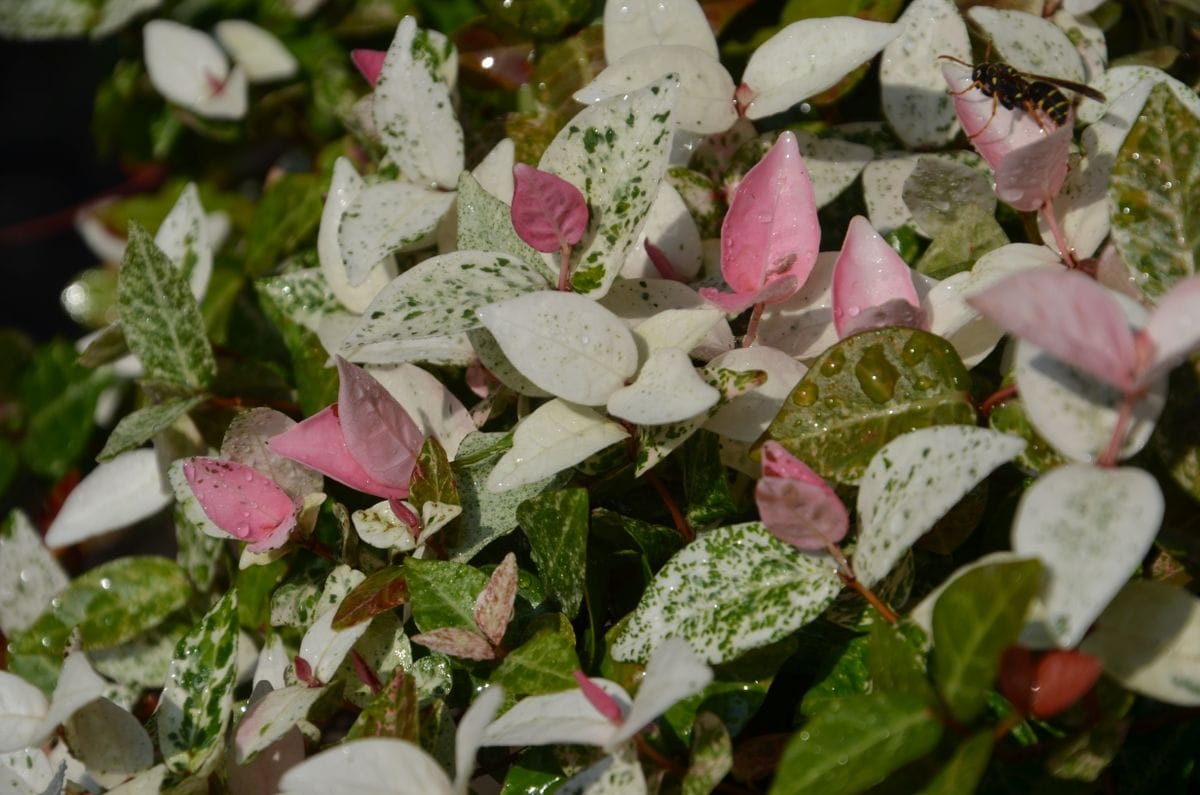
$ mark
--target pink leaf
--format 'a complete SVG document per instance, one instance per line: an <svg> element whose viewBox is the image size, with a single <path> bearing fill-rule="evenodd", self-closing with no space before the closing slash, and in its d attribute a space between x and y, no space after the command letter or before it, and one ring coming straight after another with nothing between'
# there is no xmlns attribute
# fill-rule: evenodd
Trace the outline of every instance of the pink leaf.
<svg viewBox="0 0 1200 795"><path fill-rule="evenodd" d="M798 292L799 285L794 276L789 275L770 282L757 290L741 293L726 293L714 288L700 288L699 293L704 300L730 314L737 314L756 304L771 304L785 302Z"/></svg>
<svg viewBox="0 0 1200 795"><path fill-rule="evenodd" d="M666 253L652 243L649 239L645 239L643 242L645 252L662 279L681 282L687 281L679 275L675 269Z"/></svg>
<svg viewBox="0 0 1200 795"><path fill-rule="evenodd" d="M510 551L493 572L487 584L476 600L474 607L474 619L481 633L495 646L500 645L513 614L518 578L518 570L514 555Z"/></svg>
<svg viewBox="0 0 1200 795"><path fill-rule="evenodd" d="M353 457L372 478L393 488L407 491L416 459L424 440L422 433L405 410L383 386L364 369L338 356L337 363L340 380L338 414L346 446Z"/></svg>
<svg viewBox="0 0 1200 795"><path fill-rule="evenodd" d="M623 720L621 708L613 698L599 686L594 683L581 671L577 670L572 674L579 685L584 696L591 705L606 719L615 725L620 725Z"/></svg>
<svg viewBox="0 0 1200 795"><path fill-rule="evenodd" d="M322 687L323 683L314 675L311 664L303 657L296 655L293 661L293 669L296 676L297 680L311 688Z"/></svg>
<svg viewBox="0 0 1200 795"><path fill-rule="evenodd" d="M1200 344L1200 276L1194 276L1179 282L1161 298L1143 330L1153 346L1153 358L1141 380L1142 384L1168 371L1178 364Z"/></svg>
<svg viewBox="0 0 1200 795"><path fill-rule="evenodd" d="M863 216L855 216L851 221L840 253L835 263L832 281L832 297L834 324L840 339L860 331L889 326L910 326L928 330L928 326L915 289L910 268Z"/></svg>
<svg viewBox="0 0 1200 795"><path fill-rule="evenodd" d="M789 453L777 442L767 441L762 448L763 464L763 476L756 485L755 496L762 522L772 534L786 543L803 550L818 550L841 540L849 529L849 515L843 503L825 481L802 462Z"/></svg>
<svg viewBox="0 0 1200 795"><path fill-rule="evenodd" d="M376 83L386 56L386 50L354 49L350 54L352 61L361 74L373 87Z"/></svg>
<svg viewBox="0 0 1200 795"><path fill-rule="evenodd" d="M259 552L274 549L284 544L296 522L297 506L282 488L253 468L232 461L196 456L183 462L183 472L204 513L222 530L235 538L246 541L251 552Z"/></svg>
<svg viewBox="0 0 1200 795"><path fill-rule="evenodd" d="M722 225L721 238L721 269L726 282L737 293L752 293L770 282L790 276L795 279L797 291L807 279L816 260L820 239L820 230L812 187L794 133L782 133L772 149L747 173L738 187Z"/></svg>
<svg viewBox="0 0 1200 795"><path fill-rule="evenodd" d="M586 230L589 216L586 201L578 188L560 177L522 163L516 163L513 168L514 186L511 213L514 229L520 238L535 249L542 252L555 252L579 242Z"/></svg>
<svg viewBox="0 0 1200 795"><path fill-rule="evenodd" d="M404 499L408 494L408 483L401 487L382 483L372 478L350 453L345 440L335 404L304 420L289 430L270 439L268 445L275 453L303 464L354 489L379 497Z"/></svg>
<svg viewBox="0 0 1200 795"><path fill-rule="evenodd" d="M445 627L412 636L411 640L438 651L461 658L476 660L485 660L494 659L497 653L489 641L481 635L461 628Z"/></svg>
<svg viewBox="0 0 1200 795"><path fill-rule="evenodd" d="M968 303L1006 331L1028 340L1055 357L1125 392L1134 389L1138 357L1133 333L1114 297L1090 278L1078 272L1055 268L1038 268L1017 273L1002 280L990 288L967 299Z"/></svg>

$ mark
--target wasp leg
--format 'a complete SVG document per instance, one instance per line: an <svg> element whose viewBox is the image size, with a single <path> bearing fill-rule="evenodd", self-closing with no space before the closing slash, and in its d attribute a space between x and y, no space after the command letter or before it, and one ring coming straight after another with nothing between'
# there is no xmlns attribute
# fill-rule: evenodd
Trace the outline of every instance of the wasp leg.
<svg viewBox="0 0 1200 795"><path fill-rule="evenodd" d="M983 133L991 123L995 117L997 110L998 97L993 93L992 100L992 105L991 114L986 123L972 134L967 137L969 141L974 139Z"/></svg>

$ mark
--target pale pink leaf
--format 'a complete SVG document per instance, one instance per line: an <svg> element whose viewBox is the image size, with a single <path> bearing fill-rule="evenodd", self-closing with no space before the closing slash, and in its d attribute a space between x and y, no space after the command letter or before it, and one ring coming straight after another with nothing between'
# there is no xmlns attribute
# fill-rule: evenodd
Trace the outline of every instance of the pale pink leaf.
<svg viewBox="0 0 1200 795"><path fill-rule="evenodd" d="M375 85L381 70L387 53L383 50L359 49L353 49L350 54L351 60L364 78L373 86Z"/></svg>
<svg viewBox="0 0 1200 795"><path fill-rule="evenodd" d="M578 188L562 178L523 163L516 163L513 168L514 187L511 214L514 229L522 240L537 250L543 252L555 252L579 242L587 228L588 212L586 201Z"/></svg>
<svg viewBox="0 0 1200 795"><path fill-rule="evenodd" d="M518 579L518 569L514 554L509 552L493 572L486 586L477 597L474 607L474 619L479 630L495 646L499 646L513 615Z"/></svg>
<svg viewBox="0 0 1200 795"><path fill-rule="evenodd" d="M849 526L849 514L841 500L819 475L789 453L778 442L768 441L762 448L763 477L756 484L755 497L761 520L770 532L779 539L799 549L814 550L824 549L829 543L837 543L845 536Z"/></svg>
<svg viewBox="0 0 1200 795"><path fill-rule="evenodd" d="M925 329L929 328L913 283L912 270L863 216L855 216L851 221L840 253L835 264L832 282L833 318L840 339L860 331L889 326L910 326Z"/></svg>
<svg viewBox="0 0 1200 795"><path fill-rule="evenodd" d="M1176 366L1200 344L1200 276L1194 276L1179 282L1161 299L1151 315L1143 331L1153 345L1152 360L1147 371L1141 375L1141 382L1146 383Z"/></svg>
<svg viewBox="0 0 1200 795"><path fill-rule="evenodd" d="M819 475L802 461L793 455L779 442L772 440L767 440L761 448L762 477L781 478L800 481L812 485L822 487L828 490L830 494L836 496L833 491Z"/></svg>
<svg viewBox="0 0 1200 795"><path fill-rule="evenodd" d="M380 497L402 499L408 495L408 485L398 486L383 483L371 477L357 460L351 454L344 439L336 403L306 419L287 431L271 438L267 444L274 453L298 462L359 491Z"/></svg>
<svg viewBox="0 0 1200 795"><path fill-rule="evenodd" d="M1068 156L1073 137L1073 115L1063 126L1050 131L1032 143L1014 150L1003 158L995 171L997 197L1016 209L1022 211L1036 211L1057 195L1063 186L1068 170Z"/></svg>
<svg viewBox="0 0 1200 795"><path fill-rule="evenodd" d="M603 747L609 742L617 730L614 722L597 710L580 689L573 689L551 694L530 696L523 699L487 727L484 732L482 745L493 746L584 744ZM621 715L629 709L630 699L620 686L608 680L594 679L589 682L617 702Z"/></svg>
<svg viewBox="0 0 1200 795"><path fill-rule="evenodd" d="M487 638L465 629L452 627L443 627L412 636L411 640L432 649L457 657L474 660L489 660L495 658L497 652Z"/></svg>
<svg viewBox="0 0 1200 795"><path fill-rule="evenodd" d="M620 725L623 717L621 707L614 698L602 688L596 684L581 671L577 670L572 674L580 687L580 691L589 704L604 718L615 725Z"/></svg>
<svg viewBox="0 0 1200 795"><path fill-rule="evenodd" d="M700 692L713 681L713 671L694 651L686 640L673 636L659 644L651 655L636 697L619 730L605 748L611 751L632 737L678 702Z"/></svg>
<svg viewBox="0 0 1200 795"><path fill-rule="evenodd" d="M700 288L699 293L704 300L729 314L737 314L756 304L771 304L784 302L797 293L800 284L794 276L788 275L782 278L774 280L758 289L747 292L726 293L714 288Z"/></svg>
<svg viewBox="0 0 1200 795"><path fill-rule="evenodd" d="M362 368L338 356L337 363L340 381L338 405L339 419L347 449L371 477L394 488L407 490L416 460L424 440L423 435L412 419L399 403L378 381Z"/></svg>
<svg viewBox="0 0 1200 795"><path fill-rule="evenodd" d="M196 457L184 461L183 472L205 514L222 530L236 538L248 542L250 551L260 552L276 548L284 544L296 522L297 506L282 488L253 468L236 462L205 457Z"/></svg>
<svg viewBox="0 0 1200 795"><path fill-rule="evenodd" d="M1138 360L1133 333L1114 297L1090 278L1078 272L1056 268L1040 268L1017 273L968 298L967 302L1007 332L1032 342L1053 356L1123 391L1134 389Z"/></svg>
<svg viewBox="0 0 1200 795"><path fill-rule="evenodd" d="M803 285L815 263L820 241L820 230L812 186L794 134L787 132L781 134L773 147L745 176L738 187L722 225L721 238L721 270L726 282L737 293L755 292L770 282L790 276L796 280L796 289Z"/></svg>

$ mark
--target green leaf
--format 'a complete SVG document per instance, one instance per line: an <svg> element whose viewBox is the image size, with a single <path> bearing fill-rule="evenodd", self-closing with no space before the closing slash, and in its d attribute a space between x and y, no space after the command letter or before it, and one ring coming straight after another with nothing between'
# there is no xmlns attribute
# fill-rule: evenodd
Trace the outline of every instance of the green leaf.
<svg viewBox="0 0 1200 795"><path fill-rule="evenodd" d="M414 678L398 668L390 680L361 712L347 733L346 739L351 740L368 737L390 737L406 740L415 744L419 742L419 702Z"/></svg>
<svg viewBox="0 0 1200 795"><path fill-rule="evenodd" d="M216 373L216 366L199 309L183 274L155 244L149 234L138 224L130 224L129 239L118 282L118 302L121 324L130 348L142 363L147 380L173 383L199 391L211 383Z"/></svg>
<svg viewBox="0 0 1200 795"><path fill-rule="evenodd" d="M190 629L196 618L185 610L178 610L161 623L132 639L114 647L91 651L88 656L97 671L124 686L140 690L162 688L177 644Z"/></svg>
<svg viewBox="0 0 1200 795"><path fill-rule="evenodd" d="M256 283L256 290L265 315L279 331L291 357L293 381L296 385L298 402L304 414L310 416L337 401L338 389L337 369L326 366L329 356L315 333L289 317L289 303L280 299L278 292L270 285L260 281Z"/></svg>
<svg viewBox="0 0 1200 795"><path fill-rule="evenodd" d="M593 9L592 0L482 0L482 4L491 17L537 39L549 39L560 35L568 28L587 20Z"/></svg>
<svg viewBox="0 0 1200 795"><path fill-rule="evenodd" d="M832 566L817 556L807 555L775 539L760 523L754 522L716 529L704 535L676 555L660 570L613 646L612 653L616 659L646 661L657 644L672 636L684 637L707 662L721 662L785 636L816 618L834 599L842 586Z"/></svg>
<svg viewBox="0 0 1200 795"><path fill-rule="evenodd" d="M568 617L575 618L582 601L585 585L589 510L587 489L574 488L537 495L519 506L516 516L530 543L530 553L549 591L554 594Z"/></svg>
<svg viewBox="0 0 1200 795"><path fill-rule="evenodd" d="M919 795L969 795L974 792L986 769L992 753L994 743L991 730L984 730L960 743L947 763L920 791Z"/></svg>
<svg viewBox="0 0 1200 795"><path fill-rule="evenodd" d="M716 434L702 430L687 440L684 453L680 458L684 474L684 488L687 501L687 520L693 526L711 526L734 517L740 509L730 487L726 469L720 458L720 437Z"/></svg>
<svg viewBox="0 0 1200 795"><path fill-rule="evenodd" d="M0 439L0 499L4 498L20 467L20 455L18 449L6 440Z"/></svg>
<svg viewBox="0 0 1200 795"><path fill-rule="evenodd" d="M12 639L13 650L19 653L60 655L73 629L78 629L82 648L88 650L116 646L159 624L170 614L184 605L191 592L186 575L178 565L167 558L145 556L123 558L100 565L72 581L44 613L24 632Z"/></svg>
<svg viewBox="0 0 1200 795"><path fill-rule="evenodd" d="M165 430L205 399L202 395L187 397L170 397L160 403L143 407L123 417L111 433L104 447L97 456L97 461L108 461L124 452L137 448L161 431Z"/></svg>
<svg viewBox="0 0 1200 795"><path fill-rule="evenodd" d="M690 765L684 777L681 788L683 795L709 795L732 769L733 763L732 743L728 731L720 718L709 712L703 712L697 716L692 732L691 750L692 754Z"/></svg>
<svg viewBox="0 0 1200 795"><path fill-rule="evenodd" d="M488 578L483 572L465 564L443 561L408 558L404 567L415 623L422 632L445 627L452 627L477 632L474 616L474 602L487 583Z"/></svg>
<svg viewBox="0 0 1200 795"><path fill-rule="evenodd" d="M872 690L871 641L869 635L858 635L853 637L841 647L829 648L828 643L820 643L814 651L825 656L815 658L823 663L818 669L824 674L804 693L799 705L798 714L811 717L822 712L828 703L849 697L869 694Z"/></svg>
<svg viewBox="0 0 1200 795"><path fill-rule="evenodd" d="M988 416L988 426L995 430L1025 439L1027 443L1014 462L1027 472L1037 474L1067 463L1068 460L1051 447L1046 441L1033 427L1019 397L1012 397L995 406Z"/></svg>
<svg viewBox="0 0 1200 795"><path fill-rule="evenodd" d="M457 246L459 250L489 251L506 253L527 264L541 270L544 275L548 273L548 269L539 253L520 238L513 228L510 206L484 189L470 172L464 171L459 179L457 201Z"/></svg>
<svg viewBox="0 0 1200 795"><path fill-rule="evenodd" d="M37 474L50 479L62 477L81 457L94 428L94 410L100 393L109 380L103 373L77 365L74 349L66 341L55 341L38 350L20 382L20 396L29 414L25 437L21 444L21 453L28 466Z"/></svg>
<svg viewBox="0 0 1200 795"><path fill-rule="evenodd" d="M575 650L575 635L567 617L557 613L540 617L534 624L531 636L503 659L490 678L489 683L502 685L510 696L549 693L572 689L577 686L572 673L581 668Z"/></svg>
<svg viewBox="0 0 1200 795"><path fill-rule="evenodd" d="M539 746L527 749L510 765L505 775L500 795L527 795L531 793L552 792L555 784L567 780L553 747Z"/></svg>
<svg viewBox="0 0 1200 795"><path fill-rule="evenodd" d="M1042 567L1036 559L987 565L967 572L949 585L935 604L933 615L933 669L934 681L956 720L965 723L973 719L983 707L997 673L1001 652L1018 638L1032 599L1037 595L1041 583Z"/></svg>
<svg viewBox="0 0 1200 795"><path fill-rule="evenodd" d="M236 592L230 590L176 646L157 712L158 740L167 768L177 773L198 771L221 746L225 729L231 717L237 662L238 630Z"/></svg>
<svg viewBox="0 0 1200 795"><path fill-rule="evenodd" d="M273 624L272 617L272 594L287 572L288 565L286 560L280 559L264 565L252 566L237 571L234 585L238 596L239 622L245 628L261 632Z"/></svg>
<svg viewBox="0 0 1200 795"><path fill-rule="evenodd" d="M346 629L407 602L409 597L408 589L404 576L404 568L400 566L390 566L374 572L359 584L342 600L332 620L332 629L337 630Z"/></svg>
<svg viewBox="0 0 1200 795"><path fill-rule="evenodd" d="M67 585L67 578L61 566L43 542L41 536L26 514L19 510L12 510L0 525L0 632L11 636L31 625L45 609L51 599Z"/></svg>
<svg viewBox="0 0 1200 795"><path fill-rule="evenodd" d="M917 225L933 239L916 266L917 270L935 278L941 279L970 268L982 254L1009 242L995 217L996 196L985 172L960 163L937 157L921 157L904 184L902 196Z"/></svg>
<svg viewBox="0 0 1200 795"><path fill-rule="evenodd" d="M314 240L324 204L323 195L326 183L322 176L308 173L288 173L271 185L257 205L247 236L244 269L247 276L257 278L270 272L288 255Z"/></svg>
<svg viewBox="0 0 1200 795"><path fill-rule="evenodd" d="M975 411L969 396L970 376L952 346L939 336L913 329L887 328L860 333L839 342L821 356L796 387L767 431L768 438L775 439L826 479L844 483L857 483L873 455L890 440L913 429L945 424L975 424Z"/></svg>
<svg viewBox="0 0 1200 795"><path fill-rule="evenodd" d="M851 795L865 790L879 782L893 771L933 750L942 735L943 728L923 700L901 695L867 695L848 698L830 702L823 711L806 724L794 735L785 749L770 791L771 795L783 795L818 792L824 795Z"/></svg>
<svg viewBox="0 0 1200 795"><path fill-rule="evenodd" d="M261 299L270 303L277 314L312 331L316 331L322 319L345 310L331 290L320 268L304 268L257 281L254 285Z"/></svg>
<svg viewBox="0 0 1200 795"><path fill-rule="evenodd" d="M428 502L446 505L461 505L453 471L445 451L436 437L431 435L424 440L410 481L410 490L409 501L419 509Z"/></svg>
<svg viewBox="0 0 1200 795"><path fill-rule="evenodd" d="M1158 83L1152 90L1115 160L1109 187L1109 205L1111 209L1112 237L1123 260L1147 278L1137 284L1148 298L1157 299L1182 279L1197 273L1197 257L1200 252L1200 215L1194 211L1200 204L1200 151L1193 145L1200 135L1200 120L1176 98L1166 84Z"/></svg>
<svg viewBox="0 0 1200 795"><path fill-rule="evenodd" d="M175 558L196 590L207 593L222 570L222 554L226 545L223 539L205 534L196 523L192 522L189 513L181 502L177 502L174 509L174 517L178 550Z"/></svg>
<svg viewBox="0 0 1200 795"><path fill-rule="evenodd" d="M678 531L672 528L625 516L605 508L597 508L592 513L592 532L597 538L601 538L615 549L634 548L640 551L647 580L673 555L683 546L683 541Z"/></svg>
<svg viewBox="0 0 1200 795"><path fill-rule="evenodd" d="M914 696L923 699L928 703L934 703L934 693L927 678L923 642L924 633L918 628L911 625L894 626L882 621L877 621L871 625L868 644L871 680L875 692Z"/></svg>

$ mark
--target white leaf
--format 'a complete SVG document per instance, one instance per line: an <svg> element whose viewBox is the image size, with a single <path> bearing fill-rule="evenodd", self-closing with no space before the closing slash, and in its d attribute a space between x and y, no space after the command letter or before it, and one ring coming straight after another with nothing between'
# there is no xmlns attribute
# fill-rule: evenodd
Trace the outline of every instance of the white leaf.
<svg viewBox="0 0 1200 795"><path fill-rule="evenodd" d="M897 136L907 147L915 149L940 147L950 143L960 128L938 59L940 55L950 55L969 62L971 53L967 29L953 0L914 0L896 22L904 29L900 36L887 45L883 52L879 76L882 92L882 107L884 115Z"/></svg>
<svg viewBox="0 0 1200 795"><path fill-rule="evenodd" d="M368 264L365 270L356 270L353 282L342 255L339 232L343 216L364 189L365 184L346 157L338 157L335 163L319 226L317 248L321 270L331 291L346 308L355 313L364 312L379 291L385 287L392 277L389 260Z"/></svg>
<svg viewBox="0 0 1200 795"><path fill-rule="evenodd" d="M749 348L739 348L714 358L708 365L733 370L762 370L767 372L767 381L755 390L731 400L706 421L703 427L728 438L745 442L756 441L774 418L788 396L807 371L804 365L780 350L762 345L756 345Z"/></svg>
<svg viewBox="0 0 1200 795"><path fill-rule="evenodd" d="M1039 16L1020 11L976 6L968 11L968 17L986 33L992 44L994 58L1002 60L1021 71L1044 75L1075 82L1084 82L1086 78L1081 58L1065 32L1051 22Z"/></svg>
<svg viewBox="0 0 1200 795"><path fill-rule="evenodd" d="M48 703L40 690L19 677L6 671L0 671L0 754L22 749L34 744L38 739L37 734L38 728L48 709Z"/></svg>
<svg viewBox="0 0 1200 795"><path fill-rule="evenodd" d="M85 654L79 651L69 653L63 663L47 712L35 732L34 743L39 742L50 735L65 721L82 707L101 697L110 690L110 685L93 670Z"/></svg>
<svg viewBox="0 0 1200 795"><path fill-rule="evenodd" d="M629 437L625 429L592 410L556 399L547 402L519 422L513 434L512 446L496 464L487 478L487 490L499 492L536 482L585 460L589 455Z"/></svg>
<svg viewBox="0 0 1200 795"><path fill-rule="evenodd" d="M1088 463L1095 461L1107 447L1117 424L1122 397L1116 389L1072 367L1067 363L1048 354L1027 340L1019 340L1016 344L1014 372L1026 415L1034 428L1055 450L1073 461ZM1149 384L1147 393L1136 402L1119 454L1121 460L1134 455L1145 446L1166 403L1167 379L1161 376Z"/></svg>
<svg viewBox="0 0 1200 795"><path fill-rule="evenodd" d="M659 425L672 422L678 422L700 414L716 404L720 396L717 390L700 378L686 353L678 348L664 348L652 354L643 366L636 380L630 385L617 390L608 398L607 409L610 414L637 424Z"/></svg>
<svg viewBox="0 0 1200 795"><path fill-rule="evenodd" d="M1134 115L1129 124L1136 120L1136 116L1155 84L1165 83L1178 101L1185 105L1193 115L1200 116L1200 96L1186 85L1156 67L1138 65L1111 67L1093 86L1106 97L1108 103L1101 103L1084 97L1079 107L1078 118L1081 123L1089 124L1100 120L1113 105L1120 104L1131 109ZM1126 128L1114 146L1119 149L1129 125L1122 125ZM1128 118L1125 113L1121 113L1122 118Z"/></svg>
<svg viewBox="0 0 1200 795"><path fill-rule="evenodd" d="M13 510L0 526L0 632L10 638L30 626L44 611L52 598L66 586L68 579L57 559L49 552L37 530L27 516L21 510Z"/></svg>
<svg viewBox="0 0 1200 795"><path fill-rule="evenodd" d="M132 779L108 791L108 795L157 795L163 791L163 782L166 776L166 768L164 764L159 764L139 774Z"/></svg>
<svg viewBox="0 0 1200 795"><path fill-rule="evenodd" d="M464 166L463 132L455 116L448 85L440 71L442 60L436 40L427 32L419 29L413 16L406 16L399 24L378 77L374 92L373 115L376 128L390 156L399 166L406 180L433 188L453 189Z"/></svg>
<svg viewBox="0 0 1200 795"><path fill-rule="evenodd" d="M609 58L609 65L587 85L573 94L575 101L587 104L622 95L644 87L668 74L674 74L679 81L678 97L673 117L679 128L693 133L708 134L723 132L733 125L738 119L734 98L735 86L728 72L716 57L694 47L675 45L658 45L633 50L615 60Z"/></svg>
<svg viewBox="0 0 1200 795"><path fill-rule="evenodd" d="M983 428L959 425L945 425L916 430L895 438L873 456L861 480L857 500L859 531L853 562L857 578L869 587L880 581L918 538L930 529L951 508L993 470L1015 457L1025 446L1025 440Z"/></svg>
<svg viewBox="0 0 1200 795"><path fill-rule="evenodd" d="M555 791L556 795L645 795L648 791L644 773L636 751L630 744L606 756L566 781Z"/></svg>
<svg viewBox="0 0 1200 795"><path fill-rule="evenodd" d="M395 515L388 500L383 500L367 508L354 511L351 517L354 528L362 541L379 549L401 551L411 551L418 546L410 528ZM412 508L408 503L404 503L407 507Z"/></svg>
<svg viewBox="0 0 1200 795"><path fill-rule="evenodd" d="M449 460L453 461L459 445L464 437L477 430L469 413L460 401L436 378L425 370L412 364L404 363L391 367L369 366L367 370L400 404L417 425L423 436L434 436L441 445Z"/></svg>
<svg viewBox="0 0 1200 795"><path fill-rule="evenodd" d="M456 765L455 790L465 794L470 775L474 771L476 754L482 742L484 732L493 719L504 698L504 689L499 686L489 686L477 695L460 720L456 731L455 754Z"/></svg>
<svg viewBox="0 0 1200 795"><path fill-rule="evenodd" d="M1099 658L1106 673L1126 688L1167 703L1190 707L1200 706L1200 599L1182 588L1154 581L1136 580L1126 584L1099 617L1094 630L1081 643L1082 650Z"/></svg>
<svg viewBox="0 0 1200 795"><path fill-rule="evenodd" d="M659 279L660 273L646 252L644 244L647 239L666 255L677 275L688 280L697 274L702 264L703 252L698 228L680 194L669 182L664 181L659 187L659 191L647 214L645 224L636 244L630 249L621 270L621 277L627 279Z"/></svg>
<svg viewBox="0 0 1200 795"><path fill-rule="evenodd" d="M603 20L604 50L607 61L612 63L635 49L660 45L684 45L699 48L715 59L718 55L717 43L701 6L694 0L610 0L605 4Z"/></svg>
<svg viewBox="0 0 1200 795"><path fill-rule="evenodd" d="M178 267L191 269L186 274L192 295L200 302L204 297L212 271L213 263L213 245L207 226L207 220L200 202L198 191L194 183L188 183L157 231L154 242Z"/></svg>
<svg viewBox="0 0 1200 795"><path fill-rule="evenodd" d="M583 744L605 747L616 734L617 728L590 703L579 688L551 694L526 697L484 729L481 745L486 746L505 746ZM624 715L629 712L630 698L618 684L603 679L591 678L592 682L617 701Z"/></svg>
<svg viewBox="0 0 1200 795"><path fill-rule="evenodd" d="M72 545L119 528L124 527L151 516L169 504L171 498L159 470L153 449L144 448L127 452L99 465L83 479L69 495L46 533L46 544L53 549Z"/></svg>
<svg viewBox="0 0 1200 795"><path fill-rule="evenodd" d="M329 682L354 644L370 625L368 621L340 630L333 630L332 625L333 618L347 593L365 579L364 574L343 564L338 566L326 581L325 589L318 601L318 605L328 605L308 629L302 638L299 655L310 664L314 676L321 682Z"/></svg>
<svg viewBox="0 0 1200 795"><path fill-rule="evenodd" d="M932 157L952 163L967 165L989 175L991 180L991 174L982 158L970 152L915 154L904 152L884 152L864 167L862 174L863 195L871 224L882 236L907 224L912 226L918 233L928 237L928 233L917 225L903 197L904 185L915 169L919 159L923 157Z"/></svg>
<svg viewBox="0 0 1200 795"><path fill-rule="evenodd" d="M156 19L147 23L143 30L144 51L147 73L155 89L167 99L204 116L214 118L235 119L245 115L247 107L247 92L244 72L236 67L231 73L226 56L212 37L200 31L166 19Z"/></svg>
<svg viewBox="0 0 1200 795"><path fill-rule="evenodd" d="M1161 297L1144 328L1144 333L1153 346L1153 361L1142 380L1166 373L1183 362L1190 353L1200 346L1200 319L1195 311L1200 299L1200 279L1194 276L1175 283L1167 293Z"/></svg>
<svg viewBox="0 0 1200 795"><path fill-rule="evenodd" d="M751 56L743 73L742 82L752 90L753 97L743 114L751 120L763 118L788 109L795 104L833 86L847 74L870 59L901 33L901 26L849 17L827 17L802 20L788 25L757 48Z"/></svg>
<svg viewBox="0 0 1200 795"><path fill-rule="evenodd" d="M11 753L0 753L0 791L8 795L57 795L63 791L65 764L58 766L57 774L46 754L39 748L25 748Z"/></svg>
<svg viewBox="0 0 1200 795"><path fill-rule="evenodd" d="M1137 468L1100 468L1072 463L1044 474L1024 493L1018 505L1012 531L1012 547L1017 554L1040 557L1046 568L1041 593L1044 608L1044 624L1028 627L1021 640L1029 645L1039 645L1046 637L1062 648L1074 647L1139 564L1157 534L1164 509L1164 498L1154 477Z"/></svg>
<svg viewBox="0 0 1200 795"><path fill-rule="evenodd" d="M1062 268L1062 262L1056 253L1047 247L1024 243L1013 243L1002 246L987 253L980 257L970 271L970 278L963 288L963 293L967 296L983 292L1009 276L1024 270L1042 267Z"/></svg>
<svg viewBox="0 0 1200 795"><path fill-rule="evenodd" d="M248 21L231 19L218 22L213 30L217 39L234 60L245 72L248 80L252 82L269 82L290 78L299 72L299 64L279 39L266 30Z"/></svg>
<svg viewBox="0 0 1200 795"><path fill-rule="evenodd" d="M251 680L255 685L264 681L270 684L276 690L285 686L285 674L292 662L288 651L284 645L281 637L275 633L270 633L260 650L257 663Z"/></svg>
<svg viewBox="0 0 1200 795"><path fill-rule="evenodd" d="M617 317L594 301L578 294L553 291L539 291L477 309L477 316L492 333L506 356L520 372L541 388L565 400L589 406L601 405L637 371L637 348L631 333Z"/></svg>
<svg viewBox="0 0 1200 795"><path fill-rule="evenodd" d="M636 329L670 310L691 310L712 308L694 289L677 281L654 278L637 280L616 279L609 292L598 302L623 320L629 326ZM690 353L695 358L706 360L733 348L734 340L728 323L722 316ZM648 346L647 353L658 336L651 325L639 338L639 347L643 339ZM678 340L687 335L681 332L674 338L678 341L663 344L675 347L683 347ZM698 316L688 315L689 320L699 320Z"/></svg>
<svg viewBox="0 0 1200 795"><path fill-rule="evenodd" d="M820 252L809 277L799 292L783 303L768 306L761 319L757 341L759 345L775 348L793 357L810 362L839 340L833 321L831 284L833 269L840 251Z"/></svg>
<svg viewBox="0 0 1200 795"><path fill-rule="evenodd" d="M674 348L687 352L701 345L715 326L723 321L722 313L713 306L702 306L691 309L665 309L632 328L639 352L639 358L645 360L659 351Z"/></svg>
<svg viewBox="0 0 1200 795"><path fill-rule="evenodd" d="M271 479L294 499L299 500L310 494L321 491L325 482L322 475L291 459L284 458L270 449L267 444L269 439L293 428L297 423L282 412L266 407L256 407L236 415L226 430L220 450L220 457L249 466Z"/></svg>
<svg viewBox="0 0 1200 795"><path fill-rule="evenodd" d="M451 782L437 762L420 748L404 740L385 738L371 738L351 741L330 748L288 770L280 781L280 792L286 795L329 795L333 793L348 795L452 795L454 791Z"/></svg>
<svg viewBox="0 0 1200 795"><path fill-rule="evenodd" d="M823 207L837 197L856 180L865 167L875 156L870 147L834 138L820 138L812 134L795 130L795 136L812 184L815 202L818 208Z"/></svg>
<svg viewBox="0 0 1200 795"><path fill-rule="evenodd" d="M271 690L250 705L237 727L234 742L236 764L241 764L276 741L307 717L309 710L325 692L326 688L299 684Z"/></svg>
<svg viewBox="0 0 1200 795"><path fill-rule="evenodd" d="M1079 53L1084 69L1086 83L1090 83L1101 77L1106 70L1108 62L1108 51L1105 30L1099 26L1093 18L1083 13L1077 13L1061 7L1048 18L1057 26L1064 31Z"/></svg>
<svg viewBox="0 0 1200 795"><path fill-rule="evenodd" d="M607 748L610 752L630 738L676 703L703 690L713 680L713 672L692 649L688 642L680 638L669 638L658 645L651 656L631 708L625 718L619 731L610 740Z"/></svg>
<svg viewBox="0 0 1200 795"><path fill-rule="evenodd" d="M142 771L149 769L154 763L153 742L139 720L129 712L106 698L100 698L81 708L66 723L66 736L72 752L86 767L89 775L105 786L114 787Z"/></svg>
<svg viewBox="0 0 1200 795"><path fill-rule="evenodd" d="M496 144L471 172L481 187L507 204L511 205L514 188L513 167L515 160L515 142L510 138L503 138Z"/></svg>
<svg viewBox="0 0 1200 795"><path fill-rule="evenodd" d="M394 252L424 242L453 203L454 193L427 189L410 183L390 181L364 187L352 200L342 216L337 231L337 240L350 286L360 285L380 261Z"/></svg>

